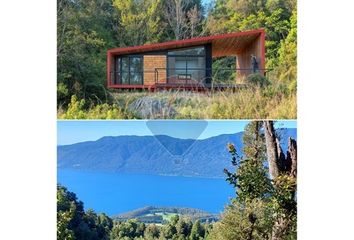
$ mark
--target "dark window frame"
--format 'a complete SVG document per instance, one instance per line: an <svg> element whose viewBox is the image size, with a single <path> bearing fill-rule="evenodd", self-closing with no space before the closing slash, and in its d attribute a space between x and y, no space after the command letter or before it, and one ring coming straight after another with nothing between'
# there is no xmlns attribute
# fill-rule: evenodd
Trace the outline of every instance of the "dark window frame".
<svg viewBox="0 0 354 240"><path fill-rule="evenodd" d="M116 75L118 78L116 79L116 83L117 81L119 85L143 85L144 83L144 55L122 55L116 57L116 63L119 62L119 63L120 64L116 64L116 68L119 65L119 69L116 69ZM131 74L132 76L131 67L131 59L133 58L140 58L142 63L140 71L134 71L134 73L138 73L141 74L141 81L138 83L132 83L131 80ZM123 70L122 66L123 62L123 61L121 60L125 58L128 59L128 65L127 69L129 70ZM123 83L122 78L123 73L128 73L128 83Z"/></svg>

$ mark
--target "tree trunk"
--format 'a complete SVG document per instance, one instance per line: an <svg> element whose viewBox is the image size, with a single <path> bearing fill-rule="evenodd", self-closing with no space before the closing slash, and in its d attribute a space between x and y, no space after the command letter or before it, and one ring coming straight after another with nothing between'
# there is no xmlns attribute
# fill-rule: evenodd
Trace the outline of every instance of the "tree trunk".
<svg viewBox="0 0 354 240"><path fill-rule="evenodd" d="M264 121L264 128L268 161L269 163L269 172L272 179L276 178L280 175L287 175L296 178L297 176L297 143L295 139L289 138L288 143L288 148L286 158L281 148L279 139L276 136L273 121ZM272 240L282 240L288 229L291 223L287 215L278 218L274 224L272 231ZM296 209L296 204L290 209L282 209L287 213L291 214L292 210ZM295 189L293 195L295 196ZM274 187L277 188L276 184Z"/></svg>
<svg viewBox="0 0 354 240"><path fill-rule="evenodd" d="M289 139L288 146L287 159L288 157L291 161L291 166L290 175L295 178L297 177L297 143L294 139L290 138Z"/></svg>
<svg viewBox="0 0 354 240"><path fill-rule="evenodd" d="M264 121L264 128L266 144L266 149L269 166L269 170L271 178L272 179L278 177L279 173L279 169L277 164L278 160L278 157L279 143L276 137L274 128L273 123L273 121Z"/></svg>

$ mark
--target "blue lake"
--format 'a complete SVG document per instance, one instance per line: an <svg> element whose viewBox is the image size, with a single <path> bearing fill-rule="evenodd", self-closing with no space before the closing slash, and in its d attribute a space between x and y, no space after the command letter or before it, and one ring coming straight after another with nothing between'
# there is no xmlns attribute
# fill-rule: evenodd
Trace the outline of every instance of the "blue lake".
<svg viewBox="0 0 354 240"><path fill-rule="evenodd" d="M78 199L84 202L85 209L93 209L97 212L103 212L109 215L113 215L124 212L147 206L169 206L198 208L213 213L220 213L229 202L231 198L235 196L233 188L223 179L198 178L174 176L164 176L133 174L111 173L103 173L83 171L67 170L58 169L58 182L77 195Z"/></svg>

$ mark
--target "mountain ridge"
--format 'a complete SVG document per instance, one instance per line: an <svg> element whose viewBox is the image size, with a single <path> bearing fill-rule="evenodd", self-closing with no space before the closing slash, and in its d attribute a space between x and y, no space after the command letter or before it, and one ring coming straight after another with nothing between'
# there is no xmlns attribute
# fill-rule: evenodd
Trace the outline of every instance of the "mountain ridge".
<svg viewBox="0 0 354 240"><path fill-rule="evenodd" d="M241 155L243 146L242 140L243 132L234 134L223 134L200 140L174 138L166 135L148 136L124 135L126 136L106 136L94 141L88 141L67 145L61 145L57 147L58 151L58 168L68 169L87 170L116 172L129 173L136 173L177 176L214 177L224 177L223 168L232 169L230 161L230 156L227 150L226 145L231 142L235 144L237 150ZM290 136L296 139L296 129L283 129L283 135L282 148L286 151L287 138Z"/></svg>

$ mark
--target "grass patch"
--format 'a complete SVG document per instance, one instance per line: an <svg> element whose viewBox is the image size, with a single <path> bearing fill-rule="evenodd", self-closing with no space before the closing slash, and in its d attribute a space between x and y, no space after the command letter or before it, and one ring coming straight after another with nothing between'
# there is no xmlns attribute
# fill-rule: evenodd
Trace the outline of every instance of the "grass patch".
<svg viewBox="0 0 354 240"><path fill-rule="evenodd" d="M176 110L177 114L174 118L179 119L275 119L296 119L297 115L296 93L283 94L277 93L271 88L252 87L235 90L234 92L230 90L201 93L185 91L138 92L121 92L111 93L112 102L109 104L105 103L92 106L85 106L84 100L78 100L74 95L65 111L63 107L58 109L58 119L137 119L140 117L133 114L129 109L130 104L136 100L146 96L165 101Z"/></svg>

